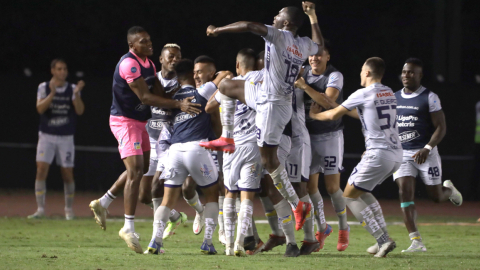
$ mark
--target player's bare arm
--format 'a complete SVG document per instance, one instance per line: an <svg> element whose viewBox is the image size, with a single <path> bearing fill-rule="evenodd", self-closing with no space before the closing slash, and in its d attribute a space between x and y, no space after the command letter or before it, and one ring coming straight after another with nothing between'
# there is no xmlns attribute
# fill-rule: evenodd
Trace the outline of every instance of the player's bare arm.
<svg viewBox="0 0 480 270"><path fill-rule="evenodd" d="M198 114L202 112L198 107L202 106L199 104L191 103L192 97L187 98L181 101L171 100L173 99L167 99L163 97L155 95L150 92L146 83L143 77L139 77L139 78L128 84L132 90L137 96L143 104L163 108L173 109L174 108L179 109L190 114Z"/></svg>
<svg viewBox="0 0 480 270"><path fill-rule="evenodd" d="M228 78L226 79L231 79L233 76L232 72L228 71L222 71L218 72L215 78L212 82L218 87L223 79Z"/></svg>
<svg viewBox="0 0 480 270"><path fill-rule="evenodd" d="M167 97L165 95L165 92L163 86L160 82L158 78L155 78L154 84L152 89L152 93L159 96L163 97Z"/></svg>
<svg viewBox="0 0 480 270"><path fill-rule="evenodd" d="M309 17L312 29L312 41L313 41L318 44L320 53L323 50L324 44L324 39L323 37L320 29L315 11L315 4L311 2L307 1L301 3L304 11L307 15Z"/></svg>
<svg viewBox="0 0 480 270"><path fill-rule="evenodd" d="M310 113L310 117L317 120L322 121L331 121L336 120L347 114L349 112L346 108L342 106L338 106L335 108L323 112L321 111L321 107L316 103L315 103L311 106Z"/></svg>
<svg viewBox="0 0 480 270"><path fill-rule="evenodd" d="M327 87L325 95L315 90L311 87L307 85L303 77L300 77L295 83L295 87L299 88L305 91L314 101L327 110L338 106L339 105L334 102L331 101L337 99L340 92L338 89L331 87ZM329 98L330 99L326 99L325 96Z"/></svg>
<svg viewBox="0 0 480 270"><path fill-rule="evenodd" d="M446 123L445 116L443 110L430 113L433 125L435 130L428 144L432 148L438 145L443 139L446 133ZM423 148L413 155L414 161L420 164L424 163L428 157L430 150L426 148Z"/></svg>
<svg viewBox="0 0 480 270"><path fill-rule="evenodd" d="M258 35L262 36L266 36L268 32L268 28L263 24L254 22L242 21L234 23L221 27L216 27L212 25L208 26L206 32L207 36L216 37L221 34L228 33L240 33L249 32Z"/></svg>
<svg viewBox="0 0 480 270"><path fill-rule="evenodd" d="M39 114L43 114L49 107L53 99L54 95L55 97L56 89L54 84L51 80L48 86L45 86L50 88L50 92L47 96L46 98L37 100L36 107Z"/></svg>
<svg viewBox="0 0 480 270"><path fill-rule="evenodd" d="M218 111L219 107L220 107L220 103L215 99L215 95L217 94L219 90L217 89L213 95L210 98L207 103L206 108L205 106L205 111L210 114L216 111Z"/></svg>
<svg viewBox="0 0 480 270"><path fill-rule="evenodd" d="M75 99L73 100L72 101L75 111L77 115L81 115L84 113L85 107L85 106L80 94L83 89L85 85L85 83L83 80L79 80L74 90Z"/></svg>

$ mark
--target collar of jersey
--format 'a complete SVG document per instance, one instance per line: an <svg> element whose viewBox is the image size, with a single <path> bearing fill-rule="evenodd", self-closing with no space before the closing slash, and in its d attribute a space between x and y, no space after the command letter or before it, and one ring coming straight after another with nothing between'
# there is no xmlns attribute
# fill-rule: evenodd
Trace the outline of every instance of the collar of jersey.
<svg viewBox="0 0 480 270"><path fill-rule="evenodd" d="M182 90L184 88L190 87L191 88L196 88L194 86L187 84L181 86Z"/></svg>

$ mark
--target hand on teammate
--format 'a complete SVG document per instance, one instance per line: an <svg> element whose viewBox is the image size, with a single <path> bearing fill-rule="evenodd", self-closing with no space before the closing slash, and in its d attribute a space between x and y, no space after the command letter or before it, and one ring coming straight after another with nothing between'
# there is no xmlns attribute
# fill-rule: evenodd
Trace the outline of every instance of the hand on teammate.
<svg viewBox="0 0 480 270"><path fill-rule="evenodd" d="M430 152L430 150L425 148L423 148L413 155L413 156L411 157L415 159L413 160L419 164L421 164L425 163L426 159L427 159Z"/></svg>
<svg viewBox="0 0 480 270"><path fill-rule="evenodd" d="M75 89L74 90L74 94L80 93L84 87L85 86L85 82L82 80L78 81L78 82Z"/></svg>
<svg viewBox="0 0 480 270"><path fill-rule="evenodd" d="M206 32L207 36L213 37L217 37L219 35L216 33L215 32L216 27L212 25L210 25L209 27L208 25Z"/></svg>
<svg viewBox="0 0 480 270"><path fill-rule="evenodd" d="M311 118L315 118L313 116L318 113L322 112L323 108L318 104L314 102L313 102L311 107L310 108L310 113L309 113Z"/></svg>
<svg viewBox="0 0 480 270"><path fill-rule="evenodd" d="M192 115L201 113L201 109L198 108L196 108L201 106L201 104L192 103L191 101L195 98L192 96L193 97L188 97L181 101L180 106L180 110L189 114Z"/></svg>
<svg viewBox="0 0 480 270"><path fill-rule="evenodd" d="M294 85L295 87L300 89L305 90L305 89L307 85L303 77L301 77L295 81Z"/></svg>
<svg viewBox="0 0 480 270"><path fill-rule="evenodd" d="M305 1L303 3L302 1L302 6L305 13L306 14L309 16L315 15L315 4L313 2Z"/></svg>
<svg viewBox="0 0 480 270"><path fill-rule="evenodd" d="M56 87L54 83L52 82L54 81L50 81L49 84L50 94L55 95L56 91Z"/></svg>

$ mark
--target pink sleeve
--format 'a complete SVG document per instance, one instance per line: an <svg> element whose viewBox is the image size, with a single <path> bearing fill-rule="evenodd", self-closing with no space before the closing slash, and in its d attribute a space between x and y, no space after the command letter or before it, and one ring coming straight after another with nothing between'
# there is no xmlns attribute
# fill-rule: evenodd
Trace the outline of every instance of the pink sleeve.
<svg viewBox="0 0 480 270"><path fill-rule="evenodd" d="M141 71L139 63L135 60L131 58L125 58L121 63L119 67L119 72L121 77L127 81L127 83L130 83L141 76Z"/></svg>

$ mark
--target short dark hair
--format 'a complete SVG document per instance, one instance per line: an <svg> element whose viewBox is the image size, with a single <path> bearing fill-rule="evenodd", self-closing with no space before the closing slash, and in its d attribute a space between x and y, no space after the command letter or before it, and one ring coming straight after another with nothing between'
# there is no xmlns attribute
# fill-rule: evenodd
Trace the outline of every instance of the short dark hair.
<svg viewBox="0 0 480 270"><path fill-rule="evenodd" d="M146 32L146 30L142 27L138 26L134 26L130 28L127 33L127 36L129 36L144 32Z"/></svg>
<svg viewBox="0 0 480 270"><path fill-rule="evenodd" d="M285 12L286 12L288 21L293 24L298 28L299 28L303 25L304 19L304 12L297 7L293 6L287 6Z"/></svg>
<svg viewBox="0 0 480 270"><path fill-rule="evenodd" d="M323 45L324 50L326 50L330 55L331 53L331 43L330 41L325 39L324 42L324 47Z"/></svg>
<svg viewBox="0 0 480 270"><path fill-rule="evenodd" d="M366 60L365 65L367 65L371 70L374 76L374 77L381 78L382 78L385 72L385 64L384 60L379 57L371 57Z"/></svg>
<svg viewBox="0 0 480 270"><path fill-rule="evenodd" d="M57 63L65 63L63 64L67 65L65 60L60 58L55 58L57 59L53 59L50 66L52 67L50 68L55 68Z"/></svg>
<svg viewBox="0 0 480 270"><path fill-rule="evenodd" d="M405 64L413 64L417 66L422 68L423 70L423 63L419 58L415 58L411 57L412 58L408 58L405 62Z"/></svg>
<svg viewBox="0 0 480 270"><path fill-rule="evenodd" d="M202 56L198 56L194 61L194 64L201 63L209 63L215 66L215 62L214 59L206 55L200 55Z"/></svg>
<svg viewBox="0 0 480 270"><path fill-rule="evenodd" d="M241 63L244 67L249 68L253 68L255 67L255 63L257 58L254 50L250 48L243 48L245 49L241 49L237 54L237 60L239 56L240 58L241 56Z"/></svg>
<svg viewBox="0 0 480 270"><path fill-rule="evenodd" d="M194 65L194 63L189 59L183 59L181 60L175 64L174 68L178 78L181 79L183 79L187 77L188 76L192 76L193 79Z"/></svg>

